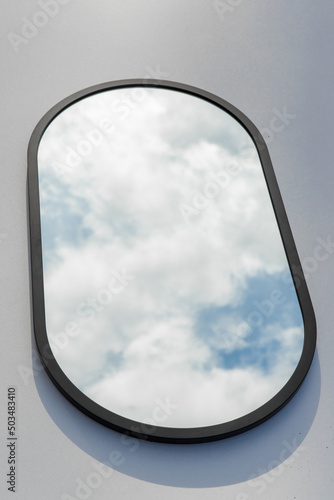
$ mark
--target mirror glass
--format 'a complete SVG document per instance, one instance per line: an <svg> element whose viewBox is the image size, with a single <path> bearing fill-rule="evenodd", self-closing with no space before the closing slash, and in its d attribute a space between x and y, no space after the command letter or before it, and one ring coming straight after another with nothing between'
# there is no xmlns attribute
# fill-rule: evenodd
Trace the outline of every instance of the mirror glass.
<svg viewBox="0 0 334 500"><path fill-rule="evenodd" d="M242 417L264 405L288 383L300 359L304 340L303 319L257 149L248 132L236 118L206 99L179 90L135 86L99 92L81 99L62 110L47 127L39 143L38 162L46 330L54 357L69 380L93 402L121 416L143 423L173 428L192 428L216 425Z"/></svg>

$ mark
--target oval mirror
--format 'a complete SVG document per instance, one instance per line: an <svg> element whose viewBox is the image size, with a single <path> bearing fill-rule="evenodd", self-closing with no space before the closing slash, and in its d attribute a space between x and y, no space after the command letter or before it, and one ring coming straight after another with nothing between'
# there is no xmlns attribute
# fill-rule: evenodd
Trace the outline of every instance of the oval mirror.
<svg viewBox="0 0 334 500"><path fill-rule="evenodd" d="M206 92L176 83L133 80L100 85L73 95L50 110L37 125L29 145L29 192L34 323L37 346L46 370L55 384L70 401L89 416L111 428L150 440L179 443L207 441L230 436L253 427L277 412L295 393L307 373L315 348L315 321L311 303L266 146L257 129L242 113L223 100ZM298 277L294 284L291 268Z"/></svg>

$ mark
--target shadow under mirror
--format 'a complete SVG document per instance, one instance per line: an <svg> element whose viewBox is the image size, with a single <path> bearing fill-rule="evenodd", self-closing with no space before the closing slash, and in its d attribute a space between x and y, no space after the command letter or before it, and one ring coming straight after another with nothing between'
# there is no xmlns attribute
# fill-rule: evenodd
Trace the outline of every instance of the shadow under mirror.
<svg viewBox="0 0 334 500"><path fill-rule="evenodd" d="M306 374L313 356L315 341L315 323L311 304L266 148L253 125L230 105L210 95L178 84L141 85L137 82L99 86L60 103L40 122L31 139L29 177L35 329L37 344L47 371L60 390L80 409L105 425L153 440L171 442L197 442L225 437L251 428L275 413L296 391ZM300 285L296 290L291 276L290 265L300 270Z"/></svg>

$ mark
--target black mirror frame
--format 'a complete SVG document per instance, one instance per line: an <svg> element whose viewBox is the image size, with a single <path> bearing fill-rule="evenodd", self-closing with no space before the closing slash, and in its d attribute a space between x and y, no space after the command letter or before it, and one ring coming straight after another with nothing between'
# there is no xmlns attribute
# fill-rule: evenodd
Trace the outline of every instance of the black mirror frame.
<svg viewBox="0 0 334 500"><path fill-rule="evenodd" d="M303 381L311 365L316 345L316 321L302 268L288 221L266 144L258 129L243 113L224 100L210 93L191 86L174 82L137 79L131 79L105 83L82 90L61 101L45 114L32 133L28 149L28 182L31 270L34 330L37 347L43 366L53 382L63 395L81 411L98 422L114 430L142 439L159 442L183 444L206 442L230 437L249 430L262 423L278 412L296 393ZM94 94L113 89L139 87L137 86L175 90L201 98L229 113L245 128L253 140L258 152L280 232L294 282L304 322L304 345L300 360L292 376L281 390L263 406L240 418L217 425L195 428L172 428L149 425L131 420L114 413L97 404L80 391L65 375L53 355L48 339L45 321L44 290L42 256L38 172L38 150L41 139L46 129L55 118L68 107L80 100Z"/></svg>

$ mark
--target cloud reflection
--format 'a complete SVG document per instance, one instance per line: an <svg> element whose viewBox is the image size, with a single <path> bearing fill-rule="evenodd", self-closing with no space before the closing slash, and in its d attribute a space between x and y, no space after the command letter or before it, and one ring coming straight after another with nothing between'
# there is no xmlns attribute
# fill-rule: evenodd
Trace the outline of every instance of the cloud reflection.
<svg viewBox="0 0 334 500"><path fill-rule="evenodd" d="M55 340L68 324L75 324L75 335L68 335L66 346L57 348L56 359L71 381L93 400L118 414L143 422L151 417L157 401L168 397L177 407L163 424L172 427L191 427L211 425L238 418L267 402L290 378L300 358L303 342L303 323L295 291L282 279L288 266L257 153L247 133L235 119L205 101L183 93L160 89L144 89L139 100L129 106L125 89L96 94L69 107L52 122L43 136L39 150L39 174L47 331ZM134 277L124 284L114 273Z"/></svg>

